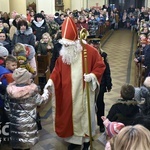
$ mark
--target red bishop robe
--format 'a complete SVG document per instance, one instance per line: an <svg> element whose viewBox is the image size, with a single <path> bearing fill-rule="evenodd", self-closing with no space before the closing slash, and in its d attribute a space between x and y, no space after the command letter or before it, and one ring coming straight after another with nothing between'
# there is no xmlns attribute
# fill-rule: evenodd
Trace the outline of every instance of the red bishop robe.
<svg viewBox="0 0 150 150"><path fill-rule="evenodd" d="M55 131L59 137L66 138L73 136L79 136L84 137L85 135L89 135L88 120L87 99L85 85L84 80L84 76L83 76L85 72L84 65L84 55L82 51L81 53L78 60L74 63L70 65L68 65L62 62L62 56L57 59L55 67L53 71L50 76L50 80L52 81L53 85L53 89L54 91L52 95L52 105L53 113L54 125ZM87 44L86 43L85 48L87 52L88 72L93 74L95 78L95 82L96 86L97 87L101 80L103 73L105 69L105 66L103 61L97 50L91 46ZM91 117L92 122L92 126L93 126L95 118L95 88L93 91L92 85L90 82L90 95L91 113L93 114Z"/></svg>

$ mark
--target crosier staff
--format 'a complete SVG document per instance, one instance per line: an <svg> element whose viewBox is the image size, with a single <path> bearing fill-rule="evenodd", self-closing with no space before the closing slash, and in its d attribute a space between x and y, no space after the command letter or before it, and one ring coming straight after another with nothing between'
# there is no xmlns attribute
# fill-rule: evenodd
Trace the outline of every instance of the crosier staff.
<svg viewBox="0 0 150 150"><path fill-rule="evenodd" d="M89 87L89 83L87 82L85 82L87 97L88 111L88 117L89 129L90 143L90 149L93 150L92 140L93 138L92 139L92 134L91 119L91 115L90 102L90 98ZM87 55L87 51L84 46L83 41L84 40L86 40L88 33L88 31L84 28L82 28L80 32L80 41L83 48L84 57L84 61L85 73L88 74L88 68Z"/></svg>

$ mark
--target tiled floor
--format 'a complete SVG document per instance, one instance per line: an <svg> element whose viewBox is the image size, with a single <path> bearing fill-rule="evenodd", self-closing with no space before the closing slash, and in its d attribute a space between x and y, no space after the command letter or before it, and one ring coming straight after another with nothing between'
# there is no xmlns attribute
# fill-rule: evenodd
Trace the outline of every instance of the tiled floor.
<svg viewBox="0 0 150 150"><path fill-rule="evenodd" d="M106 116L111 106L120 96L120 89L121 85L127 82L132 84L135 85L134 74L135 66L133 62L133 48L135 51L136 47L136 37L134 33L129 30L120 30L122 29L115 31L111 31L107 34L107 38L105 38L101 41L103 50L107 52L108 56L109 64L110 64L112 80L113 84L113 88L111 92L105 94ZM49 104L48 104L44 107L45 109L42 108L42 113L41 111L43 129L40 132L40 142L35 145L32 149L33 150L67 150L68 143L65 143L62 139L57 136L53 130L53 124L51 114L51 109L50 111L51 105L49 101ZM100 135L99 131L97 126L96 136L94 137L93 146L93 150L104 150L104 146L99 142L98 138ZM0 148L0 150L10 150L9 146L4 145L6 146ZM79 150L82 148L80 147L75 150Z"/></svg>

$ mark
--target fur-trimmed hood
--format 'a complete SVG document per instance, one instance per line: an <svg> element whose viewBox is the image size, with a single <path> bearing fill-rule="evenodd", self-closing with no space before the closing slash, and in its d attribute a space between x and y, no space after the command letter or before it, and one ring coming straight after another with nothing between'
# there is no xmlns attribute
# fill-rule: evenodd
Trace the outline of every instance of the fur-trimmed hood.
<svg viewBox="0 0 150 150"><path fill-rule="evenodd" d="M28 35L32 34L33 32L32 28L30 27L28 27L24 32L23 34ZM17 30L15 34L17 35L21 34L19 30Z"/></svg>
<svg viewBox="0 0 150 150"><path fill-rule="evenodd" d="M30 60L34 57L36 53L34 47L32 45L24 44L25 46L29 48L30 51L28 56L27 57L28 60Z"/></svg>
<svg viewBox="0 0 150 150"><path fill-rule="evenodd" d="M32 83L32 84L20 87L21 86L16 86L15 82L12 83L7 86L7 92L11 98L19 99L23 99L28 98L36 94L37 92L38 94L38 88L36 84Z"/></svg>
<svg viewBox="0 0 150 150"><path fill-rule="evenodd" d="M137 105L137 101L133 99L134 100L126 100L120 99L116 102L119 103L120 103L128 105Z"/></svg>

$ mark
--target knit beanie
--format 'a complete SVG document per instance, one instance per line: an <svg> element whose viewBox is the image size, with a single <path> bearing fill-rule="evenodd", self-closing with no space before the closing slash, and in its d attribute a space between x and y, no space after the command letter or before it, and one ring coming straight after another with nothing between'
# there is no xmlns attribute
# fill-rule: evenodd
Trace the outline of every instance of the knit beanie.
<svg viewBox="0 0 150 150"><path fill-rule="evenodd" d="M23 68L19 68L15 69L15 70L12 75L12 77L16 83L17 84L28 84L32 76L32 75L27 69Z"/></svg>
<svg viewBox="0 0 150 150"><path fill-rule="evenodd" d="M138 87L135 88L135 94L134 98L138 103L140 105L145 103L145 99L147 101L149 99L150 95L150 88L145 86L141 86L140 88Z"/></svg>
<svg viewBox="0 0 150 150"><path fill-rule="evenodd" d="M119 132L125 125L123 123L117 122L112 122L108 120L110 119L106 119L103 123L104 124L106 128L106 132L109 137L111 138L119 133Z"/></svg>
<svg viewBox="0 0 150 150"><path fill-rule="evenodd" d="M5 46L0 45L0 56L3 57L7 57L9 54L8 50L4 47Z"/></svg>

